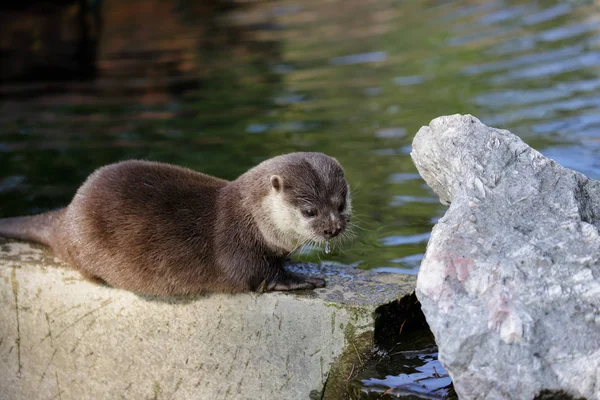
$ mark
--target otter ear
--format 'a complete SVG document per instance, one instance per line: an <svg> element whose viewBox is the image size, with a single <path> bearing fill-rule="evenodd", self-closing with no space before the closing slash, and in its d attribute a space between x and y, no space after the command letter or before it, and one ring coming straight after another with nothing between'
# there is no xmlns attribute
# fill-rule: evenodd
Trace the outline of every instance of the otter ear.
<svg viewBox="0 0 600 400"><path fill-rule="evenodd" d="M272 175L270 179L271 184L273 188L276 192L280 192L283 188L283 180L281 176L277 175Z"/></svg>

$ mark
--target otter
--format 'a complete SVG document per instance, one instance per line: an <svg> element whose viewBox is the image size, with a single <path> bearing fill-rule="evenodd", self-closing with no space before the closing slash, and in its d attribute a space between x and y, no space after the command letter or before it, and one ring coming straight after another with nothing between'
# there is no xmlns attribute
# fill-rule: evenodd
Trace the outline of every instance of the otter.
<svg viewBox="0 0 600 400"><path fill-rule="evenodd" d="M0 236L36 242L49 246L59 258L77 269L87 279L141 294L159 296L177 296L210 292L279 291L325 287L324 279L304 276L285 270L283 265L289 255L303 245L309 243L329 246L329 241L344 235L352 214L350 191L342 166L333 158L321 153L300 152L281 155L264 161L231 182L171 164L138 160L124 161L99 168L88 177L67 207L38 215L0 219Z"/></svg>

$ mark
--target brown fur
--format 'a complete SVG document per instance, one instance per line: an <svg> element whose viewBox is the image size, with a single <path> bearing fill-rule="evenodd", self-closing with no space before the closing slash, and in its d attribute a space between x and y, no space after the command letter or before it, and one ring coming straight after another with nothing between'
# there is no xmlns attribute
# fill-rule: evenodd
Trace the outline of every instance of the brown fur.
<svg viewBox="0 0 600 400"><path fill-rule="evenodd" d="M321 217L312 217L307 223L312 234L322 242L344 230L350 215L350 204L341 212L341 203L349 202L348 189L341 166L333 159L321 153L292 153L267 160L231 182L173 165L143 161L127 161L102 167L93 173L80 188L68 207L38 216L0 220L0 235L41 242L50 246L60 258L78 269L88 278L139 293L155 295L180 295L211 291L240 292L262 288L274 290L308 289L325 286L322 279L305 277L285 271L282 264L291 250L287 236L296 236L295 232L272 224L273 215L265 204L265 197L281 195L292 208L316 207ZM297 243L307 239L298 234Z"/></svg>

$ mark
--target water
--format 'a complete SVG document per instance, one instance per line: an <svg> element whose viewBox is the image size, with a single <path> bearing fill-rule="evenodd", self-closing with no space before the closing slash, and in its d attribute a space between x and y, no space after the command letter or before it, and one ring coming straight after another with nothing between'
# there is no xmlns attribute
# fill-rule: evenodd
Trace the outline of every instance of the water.
<svg viewBox="0 0 600 400"><path fill-rule="evenodd" d="M91 83L48 84L43 82L0 86L0 216L26 214L64 206L88 174L101 165L133 157L171 162L230 179L264 159L287 151L320 150L338 158L345 167L352 187L357 239L351 244L329 254L318 251L301 257L312 261L327 260L388 271L416 273L431 227L445 210L417 174L409 156L411 140L419 127L439 115L471 112L487 124L512 130L533 146L571 168L599 178L600 75L600 12L587 2L478 2L392 1L385 0L329 2L307 0L301 2L241 3L205 14L175 8L146 12L147 25L117 18L121 6L105 2L98 80ZM171 29L139 37L123 35L125 30L151 31L153 16ZM195 26L211 21L209 33L189 40Z"/></svg>
<svg viewBox="0 0 600 400"><path fill-rule="evenodd" d="M451 379L445 369L438 360L437 349L432 339L430 339L433 344L428 348L421 348L415 351L398 351L385 355L375 364L369 367L359 375L359 378L350 384L353 396L366 400L371 400L400 398L451 399L458 399L453 389Z"/></svg>
<svg viewBox="0 0 600 400"><path fill-rule="evenodd" d="M309 1L235 4L203 14L193 10L170 8L144 12L149 24L118 19L121 5L104 3L104 25L99 64L100 78L91 83L13 83L0 86L0 216L38 212L65 205L88 174L101 165L133 157L177 163L231 180L265 158L289 151L322 151L336 157L344 165L353 190L357 240L328 254L321 249L299 257L313 261L332 261L392 272L416 273L432 226L445 210L419 177L409 157L411 139L421 125L440 115L470 112L487 124L512 130L536 148L569 167L599 178L600 126L600 12L587 2L508 2L349 0L342 2ZM169 29L150 35L123 35L127 28L144 33L152 30L152 18L160 18ZM196 26L208 22L209 32L189 40Z"/></svg>

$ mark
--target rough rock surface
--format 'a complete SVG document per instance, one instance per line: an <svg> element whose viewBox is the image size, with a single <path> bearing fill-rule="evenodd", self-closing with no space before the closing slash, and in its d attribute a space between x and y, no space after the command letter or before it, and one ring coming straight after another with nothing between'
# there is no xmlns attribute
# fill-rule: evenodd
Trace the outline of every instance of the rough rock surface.
<svg viewBox="0 0 600 400"><path fill-rule="evenodd" d="M488 127L470 115L454 115L434 119L428 127L422 127L414 138L412 157L423 178L449 208L434 228L417 280L417 294L439 347L440 360L448 370L461 399L533 399L543 391L547 394L564 391L558 398L576 397L600 400L600 183L559 165L531 148L510 132Z"/></svg>
<svg viewBox="0 0 600 400"><path fill-rule="evenodd" d="M300 272L325 276L328 282L327 288L306 292L227 295L215 294L195 298L165 299L143 298L132 293L84 281L78 273L64 267L47 251L37 246L0 239L0 399L259 399L280 399L339 398L335 391L360 360L359 351L367 351L374 327L373 311L379 306L413 291L415 282L412 276L372 273L345 268L298 266ZM339 365L342 359L349 365Z"/></svg>

